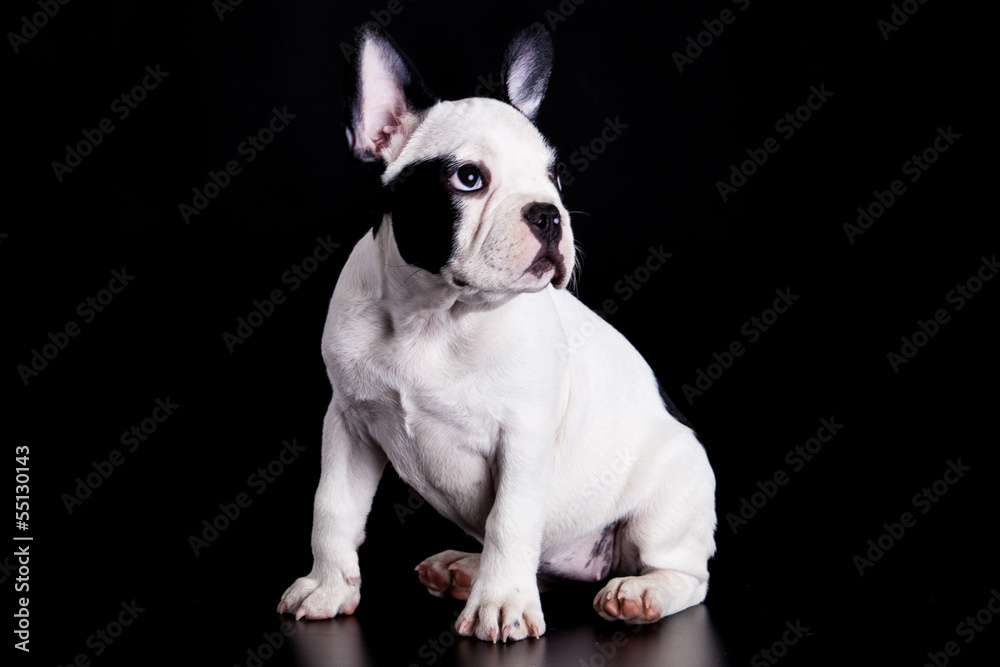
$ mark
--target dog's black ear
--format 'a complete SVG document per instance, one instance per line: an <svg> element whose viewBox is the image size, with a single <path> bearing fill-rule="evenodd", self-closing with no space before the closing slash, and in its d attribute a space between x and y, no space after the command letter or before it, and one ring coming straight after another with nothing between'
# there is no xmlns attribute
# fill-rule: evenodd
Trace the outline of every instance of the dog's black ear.
<svg viewBox="0 0 1000 667"><path fill-rule="evenodd" d="M430 106L434 102L406 58L375 22L368 22L359 30L352 66L346 78L346 114L345 125L348 144L354 156L367 163L381 160L381 152L393 134L405 131L404 116Z"/></svg>
<svg viewBox="0 0 1000 667"><path fill-rule="evenodd" d="M507 102L525 114L529 119L534 120L545 93L552 68L553 58L553 49L551 36L547 28L541 23L535 23L520 31L510 42L505 53L502 70L502 78Z"/></svg>

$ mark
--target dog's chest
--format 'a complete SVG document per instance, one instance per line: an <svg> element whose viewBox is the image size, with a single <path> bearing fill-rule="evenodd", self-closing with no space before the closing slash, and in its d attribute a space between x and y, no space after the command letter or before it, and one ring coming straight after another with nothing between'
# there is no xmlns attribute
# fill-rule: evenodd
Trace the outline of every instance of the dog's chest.
<svg viewBox="0 0 1000 667"><path fill-rule="evenodd" d="M494 402L482 390L483 367L491 362L477 354L476 347L458 337L427 336L411 337L388 324L384 316L357 322L350 328L350 345L336 345L330 369L336 392L342 398L343 414L354 429L366 433L382 448L400 476L443 514L474 533L480 530L493 500L493 460L503 427ZM369 332L360 337L358 327Z"/></svg>

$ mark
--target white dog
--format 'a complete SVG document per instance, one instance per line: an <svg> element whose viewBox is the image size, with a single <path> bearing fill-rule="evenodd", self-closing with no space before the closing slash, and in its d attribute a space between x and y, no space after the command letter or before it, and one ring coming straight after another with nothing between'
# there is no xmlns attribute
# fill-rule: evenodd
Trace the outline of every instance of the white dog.
<svg viewBox="0 0 1000 667"><path fill-rule="evenodd" d="M593 601L596 612L606 619L647 624L703 601L708 586L707 562L715 550L714 476L705 452L690 429L669 413L650 368L625 338L565 290L574 268L574 247L568 212L562 205L554 151L532 123L552 70L551 38L538 23L517 34L506 50L503 72L506 100L427 101L407 62L374 24L359 33L354 86L349 93L348 141L359 160L382 163L385 213L380 223L357 243L335 287L321 344L334 394L324 421L321 477L314 505L313 569L285 591L277 611L315 620L354 612L361 597L357 547L363 542L367 515L386 462L440 513L483 543L481 555L446 550L418 564L419 577L434 596L448 593L467 602L455 625L457 633L491 641L539 637L545 630L536 577L539 573L577 580L609 580Z"/></svg>

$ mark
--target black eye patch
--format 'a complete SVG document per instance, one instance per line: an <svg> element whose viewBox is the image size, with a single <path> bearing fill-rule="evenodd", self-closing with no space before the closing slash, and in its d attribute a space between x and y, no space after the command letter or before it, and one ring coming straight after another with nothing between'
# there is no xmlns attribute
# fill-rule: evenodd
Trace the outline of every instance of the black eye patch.
<svg viewBox="0 0 1000 667"><path fill-rule="evenodd" d="M400 254L407 263L420 267L432 273L438 273L449 260L453 251L461 213L456 194L447 186L447 180L458 165L452 157L442 157L415 162L404 169L393 180L383 186L383 192L386 210L391 213L394 235Z"/></svg>

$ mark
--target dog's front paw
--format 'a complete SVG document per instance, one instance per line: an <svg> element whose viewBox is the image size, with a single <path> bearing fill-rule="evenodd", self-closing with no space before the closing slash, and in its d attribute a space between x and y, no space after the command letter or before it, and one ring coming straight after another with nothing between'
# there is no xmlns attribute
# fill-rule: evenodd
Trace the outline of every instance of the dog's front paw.
<svg viewBox="0 0 1000 667"><path fill-rule="evenodd" d="M336 579L327 582L315 577L308 576L297 579L284 593L277 609L278 613L289 613L295 615L296 621L302 618L313 619L321 619L332 618L338 614L351 615L360 603L360 577Z"/></svg>
<svg viewBox="0 0 1000 667"><path fill-rule="evenodd" d="M530 593L523 590L509 590L500 595L479 594L474 586L467 604L455 623L456 633L465 636L474 635L480 639L495 642L499 639L503 641L524 639L529 636L540 637L545 631L545 623L536 586L532 585Z"/></svg>

